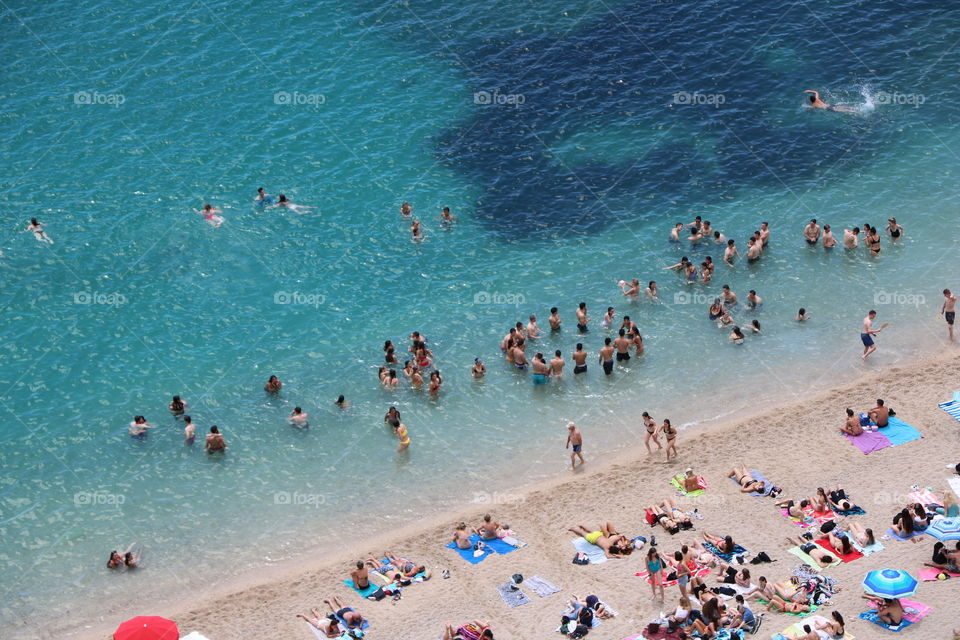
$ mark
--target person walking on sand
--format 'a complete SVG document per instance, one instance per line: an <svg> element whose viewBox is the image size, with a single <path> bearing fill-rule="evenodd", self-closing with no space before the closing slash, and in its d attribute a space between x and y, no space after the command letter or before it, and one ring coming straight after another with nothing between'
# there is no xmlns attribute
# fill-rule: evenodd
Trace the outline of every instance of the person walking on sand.
<svg viewBox="0 0 960 640"><path fill-rule="evenodd" d="M673 453L673 458L677 457L677 451L675 442L678 431L674 428L673 428L669 419L664 419L661 426L660 431L666 438L667 444L665 451L666 461L669 462L671 458L671 450Z"/></svg>
<svg viewBox="0 0 960 640"><path fill-rule="evenodd" d="M582 452L583 445L581 432L572 421L567 424L568 432L568 437L565 449L572 447L571 460L571 469L575 469L576 465L576 460L579 456L580 463L582 466L585 462Z"/></svg>
<svg viewBox="0 0 960 640"><path fill-rule="evenodd" d="M861 359L864 360L878 348L872 337L879 333L881 329L873 329L873 323L878 313L874 310L870 310L867 316L863 319L861 336L861 340L864 346L864 352Z"/></svg>
<svg viewBox="0 0 960 640"><path fill-rule="evenodd" d="M653 452L650 443L652 441L656 443L658 447L658 451L662 450L663 447L659 439L659 427L654 419L650 416L648 412L644 411L642 414L642 421L646 431L644 442L649 454Z"/></svg>
<svg viewBox="0 0 960 640"><path fill-rule="evenodd" d="M958 298L948 289L943 289L944 301L940 313L943 315L948 327L948 335L951 342L953 341L953 327L955 319L955 305Z"/></svg>

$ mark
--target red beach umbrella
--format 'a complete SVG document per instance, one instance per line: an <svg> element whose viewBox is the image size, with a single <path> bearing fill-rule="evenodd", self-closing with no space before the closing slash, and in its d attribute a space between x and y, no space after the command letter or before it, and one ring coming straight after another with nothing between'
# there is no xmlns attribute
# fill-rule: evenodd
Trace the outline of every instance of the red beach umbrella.
<svg viewBox="0 0 960 640"><path fill-rule="evenodd" d="M180 636L178 628L175 622L158 616L139 616L121 623L113 635L113 640L178 640Z"/></svg>

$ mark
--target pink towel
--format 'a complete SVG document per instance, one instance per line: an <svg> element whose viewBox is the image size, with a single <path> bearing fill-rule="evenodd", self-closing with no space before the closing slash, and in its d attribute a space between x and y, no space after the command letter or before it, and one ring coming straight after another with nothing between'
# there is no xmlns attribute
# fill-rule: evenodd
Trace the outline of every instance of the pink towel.
<svg viewBox="0 0 960 640"><path fill-rule="evenodd" d="M924 490L910 493L908 497L911 501L917 502L925 506L932 504L942 504L936 496L928 489L922 489Z"/></svg>
<svg viewBox="0 0 960 640"><path fill-rule="evenodd" d="M940 570L929 567L925 567L918 570L917 573L918 577L923 581L937 581L937 575L942 572L947 574L953 578L960 577L960 573L956 573L945 570L946 569Z"/></svg>
<svg viewBox="0 0 960 640"><path fill-rule="evenodd" d="M914 623L919 622L934 608L928 605L903 598L901 598L900 603L904 610L904 619ZM871 602L870 607L876 610L876 602Z"/></svg>
<svg viewBox="0 0 960 640"><path fill-rule="evenodd" d="M843 434L850 442L865 454L868 454L875 451L892 446L893 443L884 435L878 432L866 431L858 436L852 436L848 434Z"/></svg>

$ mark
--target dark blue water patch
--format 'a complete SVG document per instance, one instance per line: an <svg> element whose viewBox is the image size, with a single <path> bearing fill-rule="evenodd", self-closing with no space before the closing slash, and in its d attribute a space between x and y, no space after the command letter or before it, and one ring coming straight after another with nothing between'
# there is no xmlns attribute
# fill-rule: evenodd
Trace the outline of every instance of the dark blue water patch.
<svg viewBox="0 0 960 640"><path fill-rule="evenodd" d="M477 21L416 0L407 4L427 28L415 42L465 72L476 103L473 118L444 132L435 142L436 157L481 187L475 214L497 233L513 239L568 232L596 232L622 218L656 210L670 218L723 197L760 190L786 193L841 180L862 170L883 149L893 144L897 131L878 118L804 110L802 89L834 86L849 89L864 77L880 83L905 67L903 47L922 47L924 30L940 31L943 27L920 19L936 8L933 3L837 3L812 9L801 3L631 2L573 27L568 33L542 32L505 38L477 27L458 34L450 29L450 21ZM623 128L625 152L617 158L589 158L567 165L551 151L568 133L613 125ZM616 211L617 203L642 197L644 212ZM780 52L784 65L770 62ZM383 18L389 32L391 17Z"/></svg>

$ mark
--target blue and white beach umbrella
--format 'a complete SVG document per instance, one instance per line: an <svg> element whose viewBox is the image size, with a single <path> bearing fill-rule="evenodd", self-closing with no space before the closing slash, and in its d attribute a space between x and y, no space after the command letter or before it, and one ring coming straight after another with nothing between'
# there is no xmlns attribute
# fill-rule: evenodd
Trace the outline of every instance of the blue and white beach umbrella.
<svg viewBox="0 0 960 640"><path fill-rule="evenodd" d="M924 532L943 541L960 540L960 518L943 518L932 522Z"/></svg>
<svg viewBox="0 0 960 640"><path fill-rule="evenodd" d="M892 569L882 569L869 572L863 580L863 587L866 592L879 597L892 599L907 597L914 594L918 585L918 581L905 571Z"/></svg>

